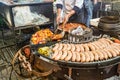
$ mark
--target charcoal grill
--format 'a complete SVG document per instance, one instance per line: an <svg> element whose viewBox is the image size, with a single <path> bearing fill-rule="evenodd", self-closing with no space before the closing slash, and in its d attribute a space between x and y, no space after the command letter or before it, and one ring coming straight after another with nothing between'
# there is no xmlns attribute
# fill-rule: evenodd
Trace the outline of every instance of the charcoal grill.
<svg viewBox="0 0 120 80"><path fill-rule="evenodd" d="M37 54L35 55L39 56L45 60L47 59L47 61L52 62L54 62L58 64L62 69L63 70L56 72L58 73L52 74L55 76L59 79L63 80L67 79L68 80L89 80L87 79L92 80L102 80L110 77L114 75L118 75L117 72L117 65L119 64L120 60L120 56L116 57L106 60L101 61L89 62L81 63L83 62L75 62L67 61L69 62L58 60L54 60L49 57L47 57L36 52ZM49 45L47 46L50 46L50 42Z"/></svg>

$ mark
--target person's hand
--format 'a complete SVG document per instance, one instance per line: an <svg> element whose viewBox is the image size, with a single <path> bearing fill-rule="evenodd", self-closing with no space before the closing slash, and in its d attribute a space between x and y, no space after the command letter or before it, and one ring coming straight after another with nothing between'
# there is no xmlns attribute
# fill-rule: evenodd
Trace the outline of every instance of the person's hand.
<svg viewBox="0 0 120 80"><path fill-rule="evenodd" d="M64 24L68 22L70 17L69 15L65 15L63 23L64 23Z"/></svg>
<svg viewBox="0 0 120 80"><path fill-rule="evenodd" d="M61 23L60 22L60 20L61 18L59 14L56 19L57 24Z"/></svg>

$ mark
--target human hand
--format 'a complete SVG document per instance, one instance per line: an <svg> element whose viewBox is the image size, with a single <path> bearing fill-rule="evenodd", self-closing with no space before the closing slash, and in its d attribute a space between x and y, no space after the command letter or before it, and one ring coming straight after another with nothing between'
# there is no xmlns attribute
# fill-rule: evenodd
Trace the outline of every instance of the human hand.
<svg viewBox="0 0 120 80"><path fill-rule="evenodd" d="M59 14L56 19L57 24L61 23L60 22L60 20L61 18Z"/></svg>
<svg viewBox="0 0 120 80"><path fill-rule="evenodd" d="M63 23L67 23L68 22L70 17L68 16L70 15L65 15Z"/></svg>

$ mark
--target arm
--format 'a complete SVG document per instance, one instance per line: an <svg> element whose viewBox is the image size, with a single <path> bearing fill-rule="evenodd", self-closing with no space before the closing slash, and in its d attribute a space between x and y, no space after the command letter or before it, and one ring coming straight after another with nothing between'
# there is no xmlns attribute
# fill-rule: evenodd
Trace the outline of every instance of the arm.
<svg viewBox="0 0 120 80"><path fill-rule="evenodd" d="M56 0L57 13L57 19L56 17L57 24L59 24L61 16L61 12L63 7L63 1L61 0Z"/></svg>
<svg viewBox="0 0 120 80"><path fill-rule="evenodd" d="M77 13L78 14L80 9L83 7L83 2L85 1L81 0L76 0L75 5L72 10L71 10L69 14L66 15L64 20L65 22L66 23L73 14Z"/></svg>

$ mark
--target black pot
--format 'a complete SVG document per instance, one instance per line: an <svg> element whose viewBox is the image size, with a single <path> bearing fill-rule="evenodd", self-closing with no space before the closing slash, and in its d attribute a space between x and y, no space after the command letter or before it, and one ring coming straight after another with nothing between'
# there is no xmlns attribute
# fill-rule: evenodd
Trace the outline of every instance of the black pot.
<svg viewBox="0 0 120 80"><path fill-rule="evenodd" d="M120 17L118 16L105 16L101 18L100 19L98 26L98 29L104 32L113 36L117 36L118 34L119 31L120 33Z"/></svg>

